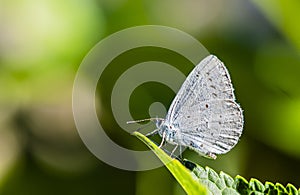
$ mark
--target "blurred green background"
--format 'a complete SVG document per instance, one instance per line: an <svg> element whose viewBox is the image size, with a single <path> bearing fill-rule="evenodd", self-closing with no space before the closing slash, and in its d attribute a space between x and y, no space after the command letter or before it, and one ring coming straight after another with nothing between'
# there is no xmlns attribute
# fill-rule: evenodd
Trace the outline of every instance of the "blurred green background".
<svg viewBox="0 0 300 195"><path fill-rule="evenodd" d="M92 155L83 144L77 133L72 116L72 86L76 71L87 52L101 39L122 29L138 25L153 24L164 25L177 28L194 36L211 52L224 61L231 74L237 98L244 110L245 120L244 132L238 145L226 155L219 156L216 161L205 159L190 151L185 152L184 157L203 165L207 165L218 171L224 171L233 176L239 174L247 179L254 177L262 181L280 182L284 185L290 183L300 187L300 42L300 2L296 0L254 0L250 1L222 0L159 1L117 0L68 0L64 1L52 0L0 0L0 190L0 194L8 195L19 194L123 194L185 194L164 167L150 171L133 172L116 169L102 162ZM133 113L147 114L148 109L142 107L145 102L157 101L157 96L146 95L160 93L167 108L175 94L161 86L141 85L146 93L136 91L133 97L134 104L130 104ZM110 137L121 145L127 145L130 141L142 146L135 138L121 131L118 126L114 126L109 111L110 100L106 90L98 89L99 94L102 98L102 120ZM178 63L185 62L172 54L151 48L139 50L139 61L153 59L167 59L171 62ZM121 59L128 63L138 55L129 55ZM111 87L114 81L106 75L104 82ZM116 67L106 74L117 74L120 69ZM181 70L186 73L191 70Z"/></svg>

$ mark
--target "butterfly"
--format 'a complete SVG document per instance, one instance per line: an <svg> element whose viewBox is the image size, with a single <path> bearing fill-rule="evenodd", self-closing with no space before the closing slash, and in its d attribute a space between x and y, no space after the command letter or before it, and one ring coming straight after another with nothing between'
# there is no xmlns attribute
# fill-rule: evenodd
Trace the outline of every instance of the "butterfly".
<svg viewBox="0 0 300 195"><path fill-rule="evenodd" d="M231 150L238 142L243 130L244 119L242 110L240 106L235 100L234 91L228 71L223 63L215 55L209 55L202 60L191 72L186 79L172 102L165 118L154 118L135 121L130 121L127 123L139 122L147 120L155 120L157 128L146 136L154 135L158 133L162 138L161 147L165 141L176 146L185 146L195 151L201 155L209 158L216 159L218 154L224 154Z"/></svg>

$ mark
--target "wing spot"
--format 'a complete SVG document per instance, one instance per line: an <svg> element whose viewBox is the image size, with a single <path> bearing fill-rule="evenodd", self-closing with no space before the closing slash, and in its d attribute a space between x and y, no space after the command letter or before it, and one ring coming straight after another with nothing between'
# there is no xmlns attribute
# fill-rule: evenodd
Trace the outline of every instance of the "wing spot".
<svg viewBox="0 0 300 195"><path fill-rule="evenodd" d="M211 88L216 89L216 86L212 85L210 85Z"/></svg>
<svg viewBox="0 0 300 195"><path fill-rule="evenodd" d="M204 106L207 108L210 106L207 104Z"/></svg>
<svg viewBox="0 0 300 195"><path fill-rule="evenodd" d="M191 147L195 147L195 145L193 141L191 141L190 144Z"/></svg>

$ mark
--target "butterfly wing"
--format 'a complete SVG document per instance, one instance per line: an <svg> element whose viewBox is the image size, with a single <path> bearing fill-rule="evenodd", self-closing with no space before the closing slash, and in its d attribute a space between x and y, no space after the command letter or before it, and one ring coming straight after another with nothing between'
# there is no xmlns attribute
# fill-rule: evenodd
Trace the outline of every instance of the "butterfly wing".
<svg viewBox="0 0 300 195"><path fill-rule="evenodd" d="M178 136L178 144L188 146L198 152L205 155L210 153L219 154L228 152L238 141L243 129L243 118L242 111L239 105L235 102L235 98L229 74L225 66L216 56L210 55L204 59L194 68L185 81L173 101L166 117L166 120L179 131Z"/></svg>
<svg viewBox="0 0 300 195"><path fill-rule="evenodd" d="M221 100L211 100L199 103L190 108L188 114L184 115L180 115L180 117L176 125L180 131L179 133L178 142L182 145L187 146L201 154L206 155L210 153L215 154L222 154L227 152L236 145L242 133L243 125L243 118L242 111L239 105L235 102L231 100Z"/></svg>

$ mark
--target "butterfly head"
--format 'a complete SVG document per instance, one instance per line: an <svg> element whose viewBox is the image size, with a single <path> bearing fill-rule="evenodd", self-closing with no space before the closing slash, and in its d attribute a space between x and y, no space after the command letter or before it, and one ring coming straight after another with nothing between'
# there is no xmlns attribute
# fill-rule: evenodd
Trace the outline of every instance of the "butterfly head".
<svg viewBox="0 0 300 195"><path fill-rule="evenodd" d="M170 126L166 121L160 121L160 124L157 124L158 132L158 134L162 137L168 142L173 144L177 144L176 141L177 140L176 135L177 133L176 129L172 128L171 124Z"/></svg>

